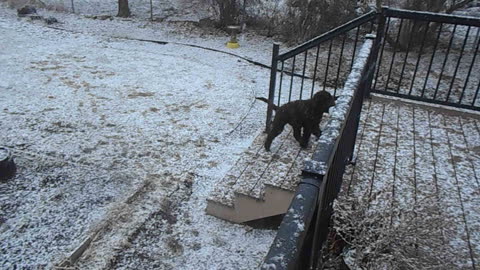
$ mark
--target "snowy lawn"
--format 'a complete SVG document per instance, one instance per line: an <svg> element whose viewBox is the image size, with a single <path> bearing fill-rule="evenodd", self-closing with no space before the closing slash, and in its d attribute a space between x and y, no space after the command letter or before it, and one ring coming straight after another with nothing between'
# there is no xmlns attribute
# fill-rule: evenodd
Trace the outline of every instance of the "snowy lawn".
<svg viewBox="0 0 480 270"><path fill-rule="evenodd" d="M112 268L167 269L253 269L261 262L274 236L274 232L254 230L245 226L233 225L204 214L206 196L253 139L254 133L264 125L265 104L254 101L254 96L266 96L270 71L227 54L171 43L165 45L115 38L136 35L147 38L194 44L224 50L225 36L194 37L190 39L175 31L175 25L167 25L164 30L147 22L113 20L99 21L68 14L55 14L65 24L57 25L71 32L47 28L43 23L17 19L14 12L2 5L0 9L0 121L3 131L0 135L0 143L13 149L18 167L17 178L0 184L0 215L1 268L26 267L49 267L60 262L91 236L92 244L77 264L84 269ZM272 41L250 36L244 40L245 46L234 52L268 63Z"/></svg>

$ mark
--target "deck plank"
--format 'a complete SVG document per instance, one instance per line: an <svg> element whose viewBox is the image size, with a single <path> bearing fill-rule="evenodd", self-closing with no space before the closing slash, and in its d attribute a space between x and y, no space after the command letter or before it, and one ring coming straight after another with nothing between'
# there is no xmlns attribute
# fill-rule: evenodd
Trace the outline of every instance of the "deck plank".
<svg viewBox="0 0 480 270"><path fill-rule="evenodd" d="M265 135L259 132L250 146L245 150L237 161L231 169L227 173L224 177L217 185L211 193L208 199L232 207L234 206L234 195L233 190L238 180L248 167L252 166L256 162L258 154L262 149L258 147L265 140Z"/></svg>
<svg viewBox="0 0 480 270"><path fill-rule="evenodd" d="M352 173L352 183L351 194L362 194L369 193L372 179L373 177L373 168L376 160L370 158L376 156L377 143L380 135L380 123L383 112L383 105L375 102L371 104L369 112L369 121L366 122L365 127L365 136L362 141L362 143L359 147L357 159L355 167Z"/></svg>
<svg viewBox="0 0 480 270"><path fill-rule="evenodd" d="M372 194L377 194L370 204L379 209L387 209L391 207L393 200L393 188L395 183L396 152L397 148L396 139L398 130L397 125L398 114L399 108L397 104L393 103L385 103L384 113L381 125L381 132L379 140L378 149L377 161L375 165L372 186Z"/></svg>
<svg viewBox="0 0 480 270"><path fill-rule="evenodd" d="M370 113L370 107L372 102L367 98L363 103L360 117L359 126L357 133L356 141L354 149L353 162L357 163L359 154L359 149L361 149L365 135L366 123L369 119ZM354 182L353 178L355 169L356 166L352 165L348 165L345 170L342 187L339 196L347 196L350 194L350 190L353 186Z"/></svg>
<svg viewBox="0 0 480 270"><path fill-rule="evenodd" d="M261 199L261 191L255 190L255 186L263 184L264 179L263 176L272 164L276 164L280 166L282 160L279 159L284 152L294 151L291 146L290 139L292 135L292 130L290 127L286 127L284 131L273 141L270 153L263 149L263 140L252 146L259 150L256 152L258 153L250 165L243 169L243 173L239 176L233 189L234 192L258 199Z"/></svg>
<svg viewBox="0 0 480 270"><path fill-rule="evenodd" d="M257 168L253 168L244 176L252 179L242 179L241 183L248 183L245 186L237 190L238 193L258 199L262 199L265 191L265 182L268 181L273 186L281 188L281 180L285 178L292 163L294 163L296 157L301 149L298 142L293 137L291 128L289 128L283 132L288 134L284 137L283 137L280 145L275 149L272 148L272 153L264 152L270 159L269 164L262 164ZM275 177L275 180L272 181L271 177Z"/></svg>
<svg viewBox="0 0 480 270"><path fill-rule="evenodd" d="M413 208L416 200L416 190L415 169L414 171L415 163L414 141L413 130L413 110L411 106L399 106L397 153L396 159L397 159L395 170L396 179L395 186L394 207L400 207L400 209L409 209Z"/></svg>
<svg viewBox="0 0 480 270"><path fill-rule="evenodd" d="M468 150L468 154L472 163L475 179L477 183L477 187L480 189L480 147L480 132L476 124L474 119L470 117L463 118L459 118L460 123L460 127L462 130L467 148Z"/></svg>
<svg viewBox="0 0 480 270"><path fill-rule="evenodd" d="M431 133L428 110L420 107L413 107L415 143L415 159L416 191L418 202L422 204L422 212L427 212L429 215L422 215L421 218L420 230L424 230L422 236L416 239L423 250L440 249L445 243L444 235L445 231L443 226L439 223L443 222L444 216L440 201L435 162L433 152Z"/></svg>
<svg viewBox="0 0 480 270"><path fill-rule="evenodd" d="M477 210L480 209L479 187L470 154L460 122L459 118L457 117L446 115L444 119L447 127L448 137L450 141L453 166L455 168L458 192L462 202L465 219L465 228L467 235L467 239L471 249L472 264L474 265L478 264L478 256L480 256L478 244L480 240L479 236L480 228L480 212Z"/></svg>
<svg viewBox="0 0 480 270"><path fill-rule="evenodd" d="M300 151L298 153L290 167L285 178L280 181L282 188L288 190L295 190L301 178L302 171L304 167L305 161L306 159L311 157L316 150L318 146L318 141L317 137L313 136L310 140L309 145L307 149L303 149ZM328 121L324 119L321 124L321 126Z"/></svg>
<svg viewBox="0 0 480 270"><path fill-rule="evenodd" d="M440 190L439 195L445 215L446 222L450 223L452 228L449 232L449 237L446 237L447 244L457 251L458 256L457 258L459 266L464 267L473 267L472 262L470 257L469 242L465 228L464 212L462 208L462 199L458 192L457 178L455 169L452 163L453 159L451 151L448 133L443 114L436 112L430 112L430 120L432 131L432 142L434 155L437 171L436 173Z"/></svg>

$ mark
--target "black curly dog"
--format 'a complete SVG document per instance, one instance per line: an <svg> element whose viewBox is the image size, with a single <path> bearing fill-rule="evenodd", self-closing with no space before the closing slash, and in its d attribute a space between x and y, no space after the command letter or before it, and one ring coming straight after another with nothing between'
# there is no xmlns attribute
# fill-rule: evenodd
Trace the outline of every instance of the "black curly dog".
<svg viewBox="0 0 480 270"><path fill-rule="evenodd" d="M338 97L333 97L331 94L325 91L319 91L310 99L293 101L285 104L279 107L273 104L269 104L276 112L276 113L266 140L264 144L266 150L270 151L271 144L275 137L279 135L283 130L284 127L288 122L293 128L295 138L303 148L307 147L310 136L313 134L318 137L320 137L321 133L319 125L323 115L323 113L328 113L329 108L335 105L335 101ZM256 99L269 103L266 98L256 97ZM303 127L303 137L301 134L301 130Z"/></svg>

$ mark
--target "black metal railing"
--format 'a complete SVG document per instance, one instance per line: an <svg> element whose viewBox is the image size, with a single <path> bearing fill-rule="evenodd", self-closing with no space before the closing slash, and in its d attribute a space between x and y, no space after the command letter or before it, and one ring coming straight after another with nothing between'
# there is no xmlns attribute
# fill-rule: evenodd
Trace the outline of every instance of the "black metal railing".
<svg viewBox="0 0 480 270"><path fill-rule="evenodd" d="M476 110L480 110L480 77L478 72L480 65L478 58L480 18L474 18L383 8L380 12L367 14L353 21L333 30L286 53L278 54L279 48L275 44L272 64L269 97L270 102L280 105L293 99L303 99L306 92L312 95L316 85L334 93L339 89L340 100L349 95L349 90L354 89L347 112L342 119L332 115L311 160L306 162L301 181L295 195L278 231L277 235L262 265L262 269L317 269L321 248L327 237L333 202L339 193L346 164L352 160L363 98L373 92L432 103ZM366 49L358 50L357 44L367 29L376 31L376 39L370 40L366 39L363 46L368 48L368 57L364 53ZM336 57L338 52L340 62L345 54L361 64L346 61L340 63L335 68L331 59ZM349 33L354 29L354 42L348 42L351 49L349 55L345 50ZM323 70L319 69L321 52L325 52ZM306 72L309 66L307 59L313 59L313 70ZM347 81L342 75L342 66L350 75ZM267 131L272 114L270 110L267 114ZM331 78L329 70L336 70ZM310 50L314 50L313 57L309 56ZM339 46L333 45L340 38ZM277 84L277 73L281 74ZM337 47L337 51L332 51L332 47ZM312 88L304 88L310 83ZM297 59L303 59L299 65Z"/></svg>
<svg viewBox="0 0 480 270"><path fill-rule="evenodd" d="M480 110L479 90L480 86L480 78L477 74L480 69L480 60L477 56L479 48L480 18L474 18L440 14L384 8L381 13L381 17L386 19L386 25L384 29L377 73L376 72L373 92L427 102L475 110Z"/></svg>
<svg viewBox="0 0 480 270"><path fill-rule="evenodd" d="M268 99L270 103L280 105L294 100L311 98L316 90L327 90L336 96L337 90L342 88L347 76L351 71L354 60L365 34L372 32L377 13L373 11L362 16L332 30L318 37L298 46L291 50L283 54L279 54L279 45L274 43L272 58L270 86ZM270 105L267 111L266 131L269 129L272 118L272 108Z"/></svg>
<svg viewBox="0 0 480 270"><path fill-rule="evenodd" d="M368 81L373 75L375 60L373 53L376 44L373 39L365 41L349 76L343 93L337 101L337 106L324 132L317 148L311 160L307 161L303 173L303 179L299 185L293 200L284 218L269 252L263 264L261 269L315 269L320 257L320 248L325 240L328 232L328 225L332 211L332 204L340 189L345 168L352 157L362 104L369 85Z"/></svg>

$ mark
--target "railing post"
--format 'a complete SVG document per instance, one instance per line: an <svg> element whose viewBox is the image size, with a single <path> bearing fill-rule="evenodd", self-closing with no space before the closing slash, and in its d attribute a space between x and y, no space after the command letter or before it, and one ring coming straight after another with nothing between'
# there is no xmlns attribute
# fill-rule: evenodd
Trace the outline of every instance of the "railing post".
<svg viewBox="0 0 480 270"><path fill-rule="evenodd" d="M362 75L359 94L361 95L361 100L359 106L358 112L354 123L354 130L358 131L359 124L360 120L361 109L363 105L363 101L364 97L370 97L370 90L372 83L373 77L375 73L375 69L377 58L375 53L379 53L378 50L375 52L375 47L378 39L372 34L366 35L366 39L375 39L372 46L372 50L368 58L366 67ZM357 136L357 132L354 132L352 140L353 140L351 152L349 156L349 160L350 164L355 164L354 157L355 144ZM377 44L379 46L381 44Z"/></svg>
<svg viewBox="0 0 480 270"><path fill-rule="evenodd" d="M367 67L370 72L367 76L365 83L365 97L370 97L371 88L373 79L376 69L381 67L377 67L378 56L384 35L386 21L385 10L387 8L383 8L378 14L378 23L376 37L373 45L372 56L369 60L368 67Z"/></svg>
<svg viewBox="0 0 480 270"><path fill-rule="evenodd" d="M278 42L273 44L273 49L271 67L270 81L269 90L267 112L266 123L266 127L265 131L268 132L270 131L270 126L272 118L274 99L275 95L276 79L278 60L277 58L279 54L279 46Z"/></svg>
<svg viewBox="0 0 480 270"><path fill-rule="evenodd" d="M312 241L311 236L314 223L312 223L317 204L322 179L320 179L308 176L304 176L302 180L299 184L296 192L279 228L276 236L266 257L261 267L261 270L269 270L274 269L278 270L301 269L308 269L309 259L304 257L310 253L309 245Z"/></svg>

